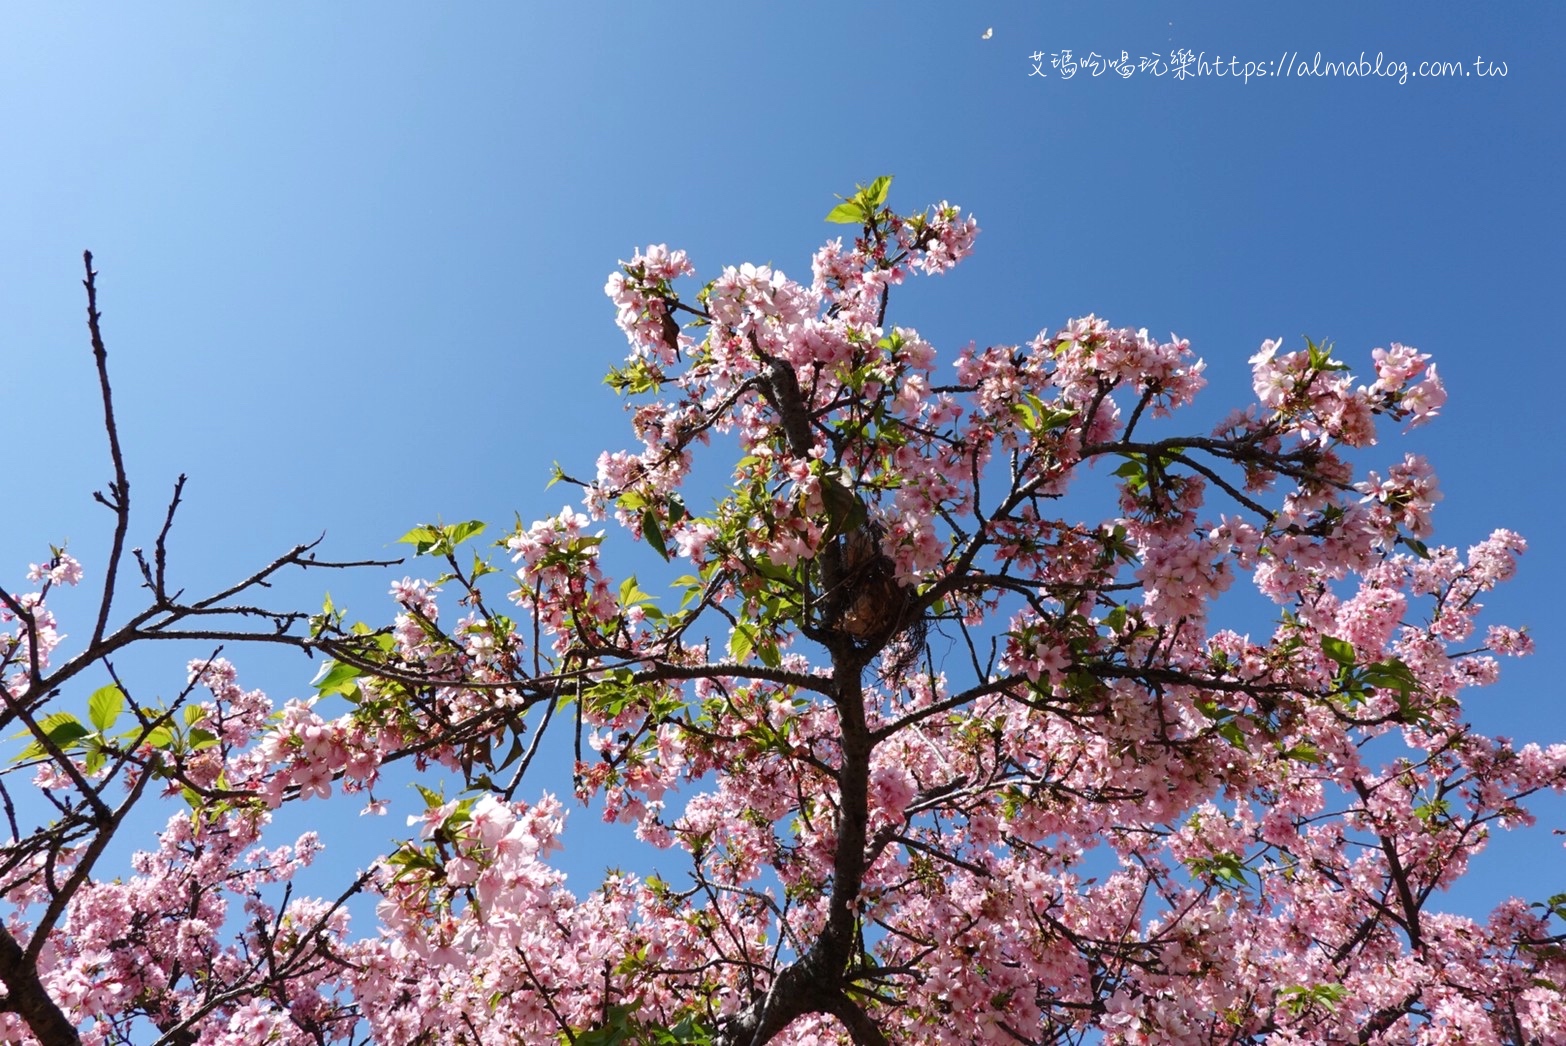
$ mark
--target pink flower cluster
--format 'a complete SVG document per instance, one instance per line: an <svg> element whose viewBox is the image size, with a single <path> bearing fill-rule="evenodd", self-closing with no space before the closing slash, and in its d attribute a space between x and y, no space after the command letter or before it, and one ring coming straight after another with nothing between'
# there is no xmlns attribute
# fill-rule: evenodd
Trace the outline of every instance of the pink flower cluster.
<svg viewBox="0 0 1566 1046"><path fill-rule="evenodd" d="M669 310L668 288L672 280L695 271L683 251L670 251L664 244L650 246L645 253L637 251L630 262L622 262L621 270L610 276L604 290L617 306L617 322L638 352L665 363L673 363L688 339L682 336L670 339L666 330L673 318Z"/></svg>

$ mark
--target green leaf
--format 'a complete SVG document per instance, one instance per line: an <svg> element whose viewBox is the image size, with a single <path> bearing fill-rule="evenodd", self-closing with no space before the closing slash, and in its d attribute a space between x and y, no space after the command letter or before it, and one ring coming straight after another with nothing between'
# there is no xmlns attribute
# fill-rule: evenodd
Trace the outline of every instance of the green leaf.
<svg viewBox="0 0 1566 1046"><path fill-rule="evenodd" d="M639 395L658 389L665 379L662 373L644 359L634 359L622 368L611 368L603 381L621 395Z"/></svg>
<svg viewBox="0 0 1566 1046"><path fill-rule="evenodd" d="M1232 746L1242 751L1249 751L1244 732L1236 722L1231 720L1218 724L1215 728L1216 732Z"/></svg>
<svg viewBox="0 0 1566 1046"><path fill-rule="evenodd" d="M63 748L88 735L90 731L71 713L62 712L52 714L38 724L45 735L52 741Z"/></svg>
<svg viewBox="0 0 1566 1046"><path fill-rule="evenodd" d="M1319 764L1323 761L1319 749L1307 742L1301 742L1282 752L1283 757L1288 760L1308 764Z"/></svg>
<svg viewBox="0 0 1566 1046"><path fill-rule="evenodd" d="M125 707L126 697L122 690L116 684L109 684L94 691L89 698L89 718L101 733L109 731Z"/></svg>
<svg viewBox="0 0 1566 1046"><path fill-rule="evenodd" d="M1435 826L1450 815L1450 802L1443 798L1435 798L1414 805L1412 813L1428 826Z"/></svg>
<svg viewBox="0 0 1566 1046"><path fill-rule="evenodd" d="M823 471L820 486L820 492L828 519L825 536L829 537L851 532L860 528L869 519L865 503L843 482L840 469L830 468Z"/></svg>
<svg viewBox="0 0 1566 1046"><path fill-rule="evenodd" d="M705 584L700 578L693 575L684 575L671 583L671 587L680 588L684 590L679 609L684 609L705 590Z"/></svg>
<svg viewBox="0 0 1566 1046"><path fill-rule="evenodd" d="M1229 852L1217 852L1208 857L1195 857L1186 862L1192 873L1198 876L1209 876L1218 886L1238 888L1247 885L1246 871L1242 858L1237 854Z"/></svg>
<svg viewBox="0 0 1566 1046"><path fill-rule="evenodd" d="M607 1020L603 1026L577 1034L573 1040L576 1046L629 1046L635 1042L635 1030L633 1020L635 1006L621 1004L608 1007Z"/></svg>
<svg viewBox="0 0 1566 1046"><path fill-rule="evenodd" d="M693 1017L687 1017L668 1031L673 1037L672 1042L697 1046L704 1046L712 1041L710 1031L696 1022Z"/></svg>
<svg viewBox="0 0 1566 1046"><path fill-rule="evenodd" d="M728 645L728 651L732 660L736 662L743 662L748 658L754 647L755 638L752 627L742 622L735 625L730 637Z"/></svg>
<svg viewBox="0 0 1566 1046"><path fill-rule="evenodd" d="M1345 640L1330 636L1322 636L1320 645L1322 652L1332 660L1344 667L1352 667L1355 663L1356 657L1353 645Z"/></svg>
<svg viewBox="0 0 1566 1046"><path fill-rule="evenodd" d="M847 224L861 224L867 219L863 206L855 200L849 200L836 205L828 214L825 219L828 223Z"/></svg>
<svg viewBox="0 0 1566 1046"><path fill-rule="evenodd" d="M670 559L663 532L659 524L656 514L652 510L643 512L642 519L641 532L651 548L666 562Z"/></svg>
<svg viewBox="0 0 1566 1046"><path fill-rule="evenodd" d="M339 693L349 696L356 688L355 680L362 674L361 670L351 665L335 661L328 661L311 684L324 696Z"/></svg>
<svg viewBox="0 0 1566 1046"><path fill-rule="evenodd" d="M893 176L888 175L878 177L867 187L863 188L859 195L871 209L878 209L885 203L893 180Z"/></svg>
<svg viewBox="0 0 1566 1046"><path fill-rule="evenodd" d="M62 750L69 750L77 742L91 733L73 714L66 712L59 712L50 715L39 721L38 726L41 732ZM36 741L22 751L17 757L18 762L44 757L47 753L42 744ZM14 736L23 737L30 736L30 731L23 731Z"/></svg>
<svg viewBox="0 0 1566 1046"><path fill-rule="evenodd" d="M1400 714L1407 719L1411 717L1416 721L1424 721L1427 717L1425 713L1415 713L1412 706L1411 696L1420 691L1420 684L1410 668L1400 660L1392 658L1368 666L1362 674L1367 685L1381 691L1393 692Z"/></svg>
<svg viewBox="0 0 1566 1046"><path fill-rule="evenodd" d="M1077 416L1077 411L1072 409L1048 408L1041 412L1039 420L1040 428L1047 430L1056 428L1067 424Z"/></svg>
<svg viewBox="0 0 1566 1046"><path fill-rule="evenodd" d="M487 526L483 521L471 520L465 522L454 524L444 528L451 545L455 546L472 537L482 533Z"/></svg>
<svg viewBox="0 0 1566 1046"><path fill-rule="evenodd" d="M443 535L434 526L422 525L414 528L398 539L398 543L410 544L414 546L416 555L424 555L438 543Z"/></svg>
<svg viewBox="0 0 1566 1046"><path fill-rule="evenodd" d="M1331 359L1330 356L1333 346L1330 341L1318 345L1307 337L1306 342L1308 353L1309 366L1314 371L1343 371L1348 369L1347 365Z"/></svg>
<svg viewBox="0 0 1566 1046"><path fill-rule="evenodd" d="M1280 991L1283 1008L1294 1016L1298 1016L1310 1009L1318 1006L1330 1012L1334 1011L1347 994L1347 989L1340 983L1324 983L1307 987L1299 985L1289 986Z"/></svg>
<svg viewBox="0 0 1566 1046"><path fill-rule="evenodd" d="M523 755L525 751L520 735L513 735L511 746L504 758L496 765L495 769L504 770L517 762Z"/></svg>
<svg viewBox="0 0 1566 1046"><path fill-rule="evenodd" d="M1391 658L1368 665L1365 670L1366 680L1374 685L1397 686L1411 689L1417 687L1418 681L1409 667L1399 659Z"/></svg>

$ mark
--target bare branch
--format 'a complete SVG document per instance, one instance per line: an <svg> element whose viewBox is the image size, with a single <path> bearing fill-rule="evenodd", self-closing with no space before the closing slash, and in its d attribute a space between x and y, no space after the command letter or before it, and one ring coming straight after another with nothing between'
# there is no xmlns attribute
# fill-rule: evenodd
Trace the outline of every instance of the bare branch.
<svg viewBox="0 0 1566 1046"><path fill-rule="evenodd" d="M102 493L95 493L95 498L115 512L116 520L110 553L105 565L105 577L97 621L93 631L91 645L95 646L102 641L106 631L117 581L118 568L123 555L130 518L130 484L126 471L113 406L112 393L107 366L107 355L100 327L101 315L97 308L95 273L91 251L84 251L83 260L86 273L84 284L87 294L88 325L99 382L103 411L103 418L115 475L106 498Z"/></svg>

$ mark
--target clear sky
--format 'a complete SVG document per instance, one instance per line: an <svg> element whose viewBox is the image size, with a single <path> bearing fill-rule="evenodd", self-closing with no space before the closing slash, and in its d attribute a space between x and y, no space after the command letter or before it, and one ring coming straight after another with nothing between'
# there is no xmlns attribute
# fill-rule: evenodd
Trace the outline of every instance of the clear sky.
<svg viewBox="0 0 1566 1046"><path fill-rule="evenodd" d="M430 518L532 519L557 510L568 493L543 489L552 460L585 473L600 450L632 442L619 405L599 377L626 352L601 286L618 259L653 241L686 248L705 277L746 259L804 277L833 195L884 172L897 175L891 202L909 210L946 198L976 214L983 229L975 256L949 276L907 286L891 316L943 348L1021 341L1085 312L1187 338L1210 365L1201 421L1251 399L1245 361L1265 337L1332 339L1351 364L1394 339L1434 353L1451 395L1442 419L1382 449L1427 453L1443 479L1436 538L1463 548L1502 525L1530 538L1522 576L1492 598L1493 621L1531 625L1541 653L1504 666L1502 683L1469 699L1483 729L1546 742L1566 738L1566 632L1558 602L1566 581L1558 329L1562 302L1566 6L1540 2L1112 3L439 4L382 3L9 4L0 28L0 409L9 475L0 525L0 580L18 588L27 565L66 537L91 572L101 569L109 518L89 497L108 477L82 314L80 251L92 248L143 541L149 544L174 476L190 473L173 565L194 591L325 530L331 556L382 556L409 526ZM1494 847L1463 891L1463 904L1566 890L1558 802L1540 833ZM237 655L243 679L280 699L307 694L309 664ZM380 576L357 583L309 578L297 593L316 599L322 586L372 620L390 613ZM1409 78L1276 76L1278 64L1311 66L1320 60L1409 66ZM1135 73L1065 71L1051 60L1128 56ZM1183 48L1235 75L1176 76L1170 56ZM1461 62L1467 75L1419 79L1420 62ZM165 692L176 688L183 657L163 668Z"/></svg>

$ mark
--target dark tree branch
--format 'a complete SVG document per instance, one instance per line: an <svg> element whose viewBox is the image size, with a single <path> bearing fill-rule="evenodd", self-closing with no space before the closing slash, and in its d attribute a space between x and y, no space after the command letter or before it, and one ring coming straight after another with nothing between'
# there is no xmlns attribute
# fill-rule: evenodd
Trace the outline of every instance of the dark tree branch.
<svg viewBox="0 0 1566 1046"><path fill-rule="evenodd" d="M100 327L101 315L97 308L95 277L91 251L84 251L83 258L86 276L84 280L87 296L88 324L103 406L103 416L115 477L109 487L109 496L96 492L94 498L115 512L116 520L110 555L106 561L104 583L97 621L93 631L91 645L95 646L102 641L106 631L116 585L118 568L123 555L130 517L130 486L125 467L113 406L112 393L107 366L107 354Z"/></svg>
<svg viewBox="0 0 1566 1046"><path fill-rule="evenodd" d="M0 982L5 985L6 995L0 1002L0 1008L17 1013L43 1046L79 1046L80 1039L75 1029L63 1012L47 993L39 977L35 962L31 961L4 923L0 921Z"/></svg>

